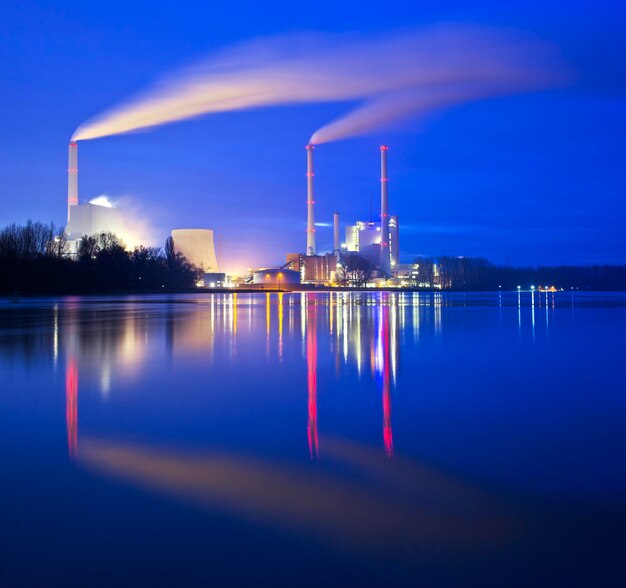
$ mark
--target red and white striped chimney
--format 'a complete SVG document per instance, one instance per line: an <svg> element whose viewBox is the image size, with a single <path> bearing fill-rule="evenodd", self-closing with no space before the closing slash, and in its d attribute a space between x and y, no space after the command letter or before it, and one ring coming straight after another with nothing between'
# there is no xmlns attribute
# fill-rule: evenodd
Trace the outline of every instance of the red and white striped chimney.
<svg viewBox="0 0 626 588"><path fill-rule="evenodd" d="M70 219L70 207L78 204L78 163L77 144L75 141L71 141L69 145L68 164L68 223Z"/></svg>
<svg viewBox="0 0 626 588"><path fill-rule="evenodd" d="M387 160L387 154L388 148L385 144L380 147L381 157L381 239L380 264L381 270L385 277L389 277L391 273L390 244L389 235L388 189Z"/></svg>
<svg viewBox="0 0 626 588"><path fill-rule="evenodd" d="M306 255L311 256L316 255L315 233L314 214L314 189L313 180L314 176L313 165L313 152L314 146L310 144L306 146L307 154L307 234Z"/></svg>

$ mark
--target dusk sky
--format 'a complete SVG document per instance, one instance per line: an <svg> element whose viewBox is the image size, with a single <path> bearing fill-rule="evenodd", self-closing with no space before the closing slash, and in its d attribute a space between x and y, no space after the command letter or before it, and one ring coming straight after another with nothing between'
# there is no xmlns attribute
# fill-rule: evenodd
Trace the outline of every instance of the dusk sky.
<svg viewBox="0 0 626 588"><path fill-rule="evenodd" d="M67 188L67 144L77 126L143 91L160 78L218 52L252 40L302 33L358 33L361 38L399 35L403 31L445 24L481 27L546 43L558 58L567 81L548 87L465 101L366 134L320 145L316 150L316 222L331 224L334 210L341 214L342 224L370 217L370 201L379 214L379 144L389 144L390 212L400 217L401 262L410 262L417 255L451 254L487 257L500 264L626 263L626 186L626 9L622 2L324 2L122 2L115 0L103 3L4 0L0 9L0 153L0 225L32 219L65 223ZM304 251L306 218L305 145L315 131L359 106L361 99L322 102L281 104L210 114L137 132L79 142L79 193L81 202L105 194L139 220L153 244L162 244L172 228L214 228L220 264L227 271L255 265L282 265L286 252ZM318 226L317 243L319 252L332 248L332 228Z"/></svg>

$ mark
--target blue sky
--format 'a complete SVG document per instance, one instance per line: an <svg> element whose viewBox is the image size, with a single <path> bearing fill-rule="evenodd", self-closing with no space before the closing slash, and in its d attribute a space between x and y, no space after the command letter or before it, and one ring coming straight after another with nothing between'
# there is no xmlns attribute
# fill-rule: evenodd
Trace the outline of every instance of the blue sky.
<svg viewBox="0 0 626 588"><path fill-rule="evenodd" d="M528 264L626 262L626 164L626 10L621 3L577 2L315 2L228 3L184 2L5 2L0 8L0 225L31 218L63 224L66 204L67 141L79 124L140 90L160 76L213 51L253 38L298 31L378 33L438 23L469 23L517 31L553 44L575 74L570 87L466 104L373 135L322 145L316 151L317 220L330 223L333 211L340 211L343 222L369 217L370 199L378 204L378 145L390 144L390 209L401 218L401 261L409 261L416 255L458 254L486 256L499 263ZM80 200L104 193L123 201L152 226L154 240L162 243L171 227L207 227L215 229L220 258L226 268L282 263L285 252L305 249L305 143L316 129L350 109L351 103L329 103L276 107L212 115L139 133L87 141L80 145ZM317 248L331 247L332 229L319 227Z"/></svg>

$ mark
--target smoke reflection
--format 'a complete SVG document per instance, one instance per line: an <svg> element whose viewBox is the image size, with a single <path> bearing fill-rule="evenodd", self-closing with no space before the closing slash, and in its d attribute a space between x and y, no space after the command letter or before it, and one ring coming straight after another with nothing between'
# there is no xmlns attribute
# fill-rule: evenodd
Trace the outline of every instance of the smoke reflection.
<svg viewBox="0 0 626 588"><path fill-rule="evenodd" d="M336 439L328 440L327 457L342 468L330 472L255 457L217 453L189 453L146 446L86 438L81 444L78 460L85 466L151 490L162 492L204 508L217 509L254 522L285 528L355 550L386 557L412 558L417 550L431 550L433 554L445 549L491 550L519 535L523 528L521 523L489 496L463 482L447 477L408 459L381 462L379 453L368 446ZM359 472L356 480L351 472Z"/></svg>
<svg viewBox="0 0 626 588"><path fill-rule="evenodd" d="M73 140L83 140L129 132L196 117L205 114L285 104L346 101L360 103L356 109L318 130L310 140L315 144L370 132L400 120L468 101L535 90L562 84L566 78L563 69L550 46L500 31L479 27L444 25L427 29L366 36L310 34L285 36L256 40L222 52L165 78L143 92L80 126L73 135Z"/></svg>

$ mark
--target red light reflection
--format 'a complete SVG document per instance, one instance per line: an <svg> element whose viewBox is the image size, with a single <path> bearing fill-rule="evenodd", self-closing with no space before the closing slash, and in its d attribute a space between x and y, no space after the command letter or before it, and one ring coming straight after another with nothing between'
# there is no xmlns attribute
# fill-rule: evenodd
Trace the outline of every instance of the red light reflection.
<svg viewBox="0 0 626 588"><path fill-rule="evenodd" d="M390 340L389 317L389 309L386 304L382 310L382 343L383 353L382 370L383 392L383 436L385 451L388 457L393 457L393 438L391 418L390 370Z"/></svg>
<svg viewBox="0 0 626 588"><path fill-rule="evenodd" d="M317 375L316 371L317 365L316 315L316 308L312 300L307 306L307 363L308 385L308 439L310 455L311 459L318 458L318 442L317 419Z"/></svg>
<svg viewBox="0 0 626 588"><path fill-rule="evenodd" d="M66 369L66 422L68 442L68 450L70 458L75 458L77 449L78 417L78 370L74 359L70 357Z"/></svg>

